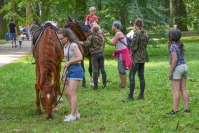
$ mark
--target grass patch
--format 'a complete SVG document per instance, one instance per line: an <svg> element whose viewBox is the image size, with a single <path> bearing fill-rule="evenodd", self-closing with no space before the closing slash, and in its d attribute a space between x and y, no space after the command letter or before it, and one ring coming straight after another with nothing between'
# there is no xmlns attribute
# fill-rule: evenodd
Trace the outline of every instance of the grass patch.
<svg viewBox="0 0 199 133"><path fill-rule="evenodd" d="M199 63L199 45L198 43L199 37L183 37L182 39L185 45L185 56L189 69L189 78L187 82L187 87L190 99L189 103L191 111L191 115L187 115L183 113L183 103L181 99L178 115L169 116L165 113L172 110L172 93L171 84L167 77L169 66L169 60L166 42L157 49L151 48L148 49L150 62L146 63L145 72L146 83L145 100L136 100L139 93L139 83L136 75L135 101L127 103L122 103L121 101L126 98L130 88L121 89L115 88L119 84L119 80L116 60L111 60L111 55L115 47L107 45L105 51L105 66L108 81L106 89L102 89L102 83L99 84L99 91L92 91L88 82L89 80L88 71L86 71L87 89L83 89L79 88L78 92L79 110L81 114L81 118L79 120L69 123L63 123L63 117L71 111L64 95L64 103L59 105L59 112L55 114L54 119L46 120L44 114L40 115L34 115L35 101L35 91L34 87L35 81L35 65L30 64L33 61L32 56L28 56L19 60L19 61L4 66L0 68L0 108L0 132L17 132L21 131L26 132L36 132L34 133L47 132L59 133L66 132L78 132L82 133L89 132L156 132L198 132L199 128L199 114L198 110L199 106L198 102L199 98L199 90L198 92L199 80L196 78L199 77L198 69ZM88 69L88 59L85 63ZM128 78L127 80L127 86L129 83Z"/></svg>
<svg viewBox="0 0 199 133"><path fill-rule="evenodd" d="M0 39L0 44L5 44L6 42L6 40L4 39Z"/></svg>

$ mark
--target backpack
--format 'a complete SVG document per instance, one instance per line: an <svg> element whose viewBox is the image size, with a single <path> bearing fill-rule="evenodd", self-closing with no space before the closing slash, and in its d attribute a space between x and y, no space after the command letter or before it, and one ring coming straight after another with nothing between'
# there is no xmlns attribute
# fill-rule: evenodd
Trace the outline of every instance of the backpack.
<svg viewBox="0 0 199 133"><path fill-rule="evenodd" d="M125 35L127 42L127 44L126 44L119 39L119 41L125 45L125 47L126 45L129 50L132 48L130 48L132 41L132 39L126 36Z"/></svg>

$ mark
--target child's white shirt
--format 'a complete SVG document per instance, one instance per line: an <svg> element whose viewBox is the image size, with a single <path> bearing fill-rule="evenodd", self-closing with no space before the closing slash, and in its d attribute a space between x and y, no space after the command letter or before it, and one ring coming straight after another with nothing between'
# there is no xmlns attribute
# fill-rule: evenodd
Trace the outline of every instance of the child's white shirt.
<svg viewBox="0 0 199 133"><path fill-rule="evenodd" d="M22 39L21 35L18 35L18 41L22 41Z"/></svg>

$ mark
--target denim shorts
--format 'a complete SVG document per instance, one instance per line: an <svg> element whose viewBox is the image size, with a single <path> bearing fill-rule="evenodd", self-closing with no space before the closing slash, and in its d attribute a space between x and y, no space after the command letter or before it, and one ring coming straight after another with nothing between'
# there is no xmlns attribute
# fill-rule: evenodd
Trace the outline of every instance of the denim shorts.
<svg viewBox="0 0 199 133"><path fill-rule="evenodd" d="M188 76L188 68L186 64L182 64L178 66L174 69L173 73L173 77L174 81L176 79L186 78L187 80Z"/></svg>
<svg viewBox="0 0 199 133"><path fill-rule="evenodd" d="M12 40L16 40L16 33L10 33L10 39Z"/></svg>
<svg viewBox="0 0 199 133"><path fill-rule="evenodd" d="M121 75L125 75L126 73L126 67L123 60L122 55L120 52L118 59L118 70Z"/></svg>
<svg viewBox="0 0 199 133"><path fill-rule="evenodd" d="M80 63L76 63L78 64L74 64L70 65L70 67L68 69L67 76L66 74L67 79L72 80L83 80L84 74L83 70Z"/></svg>

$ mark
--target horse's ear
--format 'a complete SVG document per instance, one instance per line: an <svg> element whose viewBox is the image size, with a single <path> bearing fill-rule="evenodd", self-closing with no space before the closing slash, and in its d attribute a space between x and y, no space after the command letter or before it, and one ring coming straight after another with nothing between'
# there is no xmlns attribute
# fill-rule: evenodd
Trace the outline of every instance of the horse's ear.
<svg viewBox="0 0 199 133"><path fill-rule="evenodd" d="M72 19L68 16L69 21L72 22Z"/></svg>

